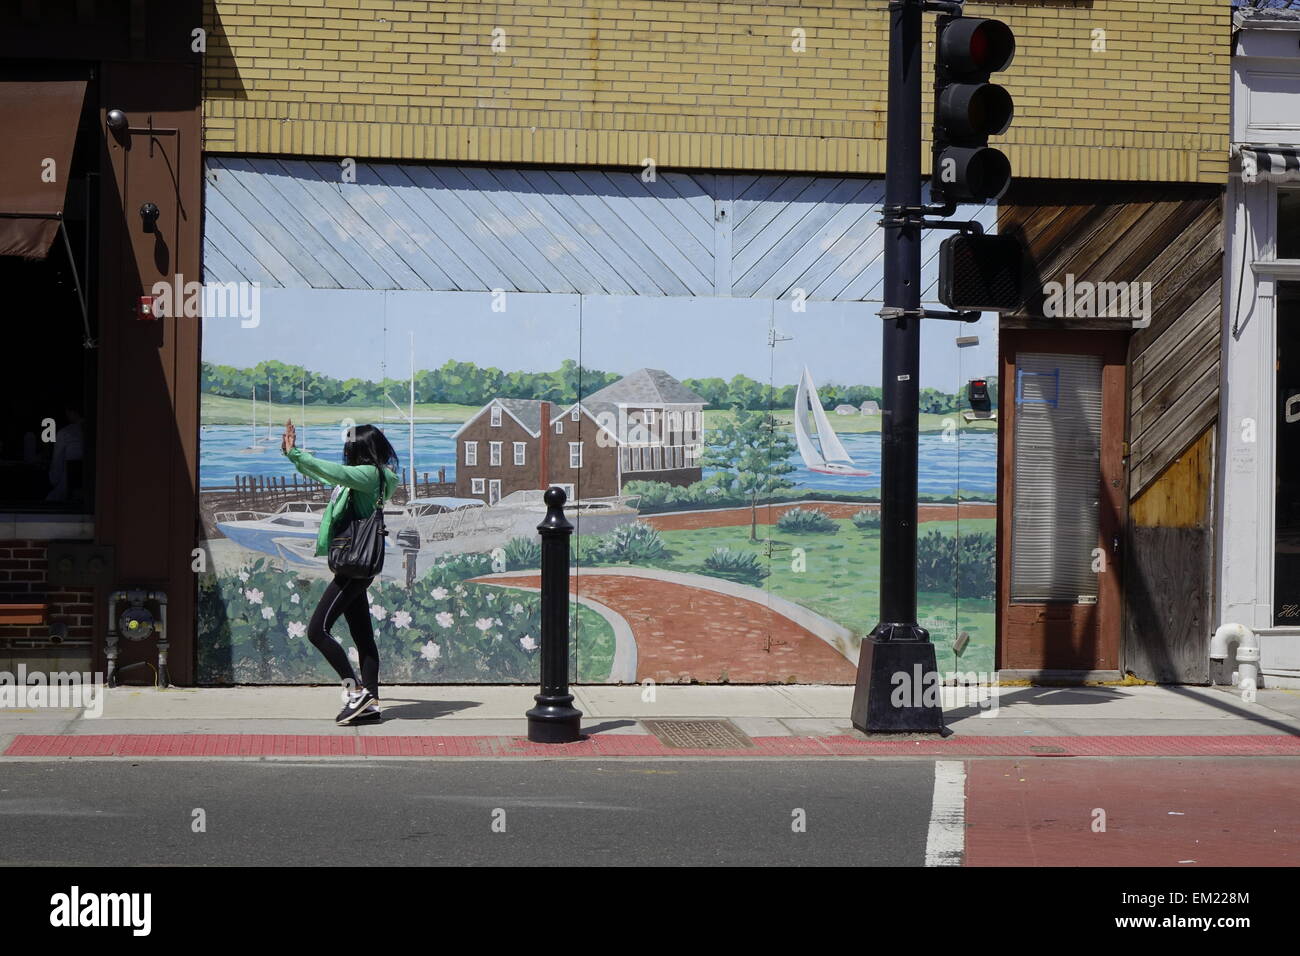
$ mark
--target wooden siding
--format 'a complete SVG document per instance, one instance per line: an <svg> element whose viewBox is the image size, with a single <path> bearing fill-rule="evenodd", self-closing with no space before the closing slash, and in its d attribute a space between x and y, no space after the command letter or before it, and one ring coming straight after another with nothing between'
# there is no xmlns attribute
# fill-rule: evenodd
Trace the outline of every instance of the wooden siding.
<svg viewBox="0 0 1300 956"><path fill-rule="evenodd" d="M1151 282L1151 325L1133 331L1129 348L1129 498L1136 498L1216 419L1219 393L1219 349L1222 290L1222 190L1217 188L1143 185L1021 182L1003 199L997 231L1022 238L1030 252L1032 286L1037 289L1072 274L1076 282ZM1003 317L1003 328L1131 329L1132 318L1088 319L1046 319L1040 290L1022 312Z"/></svg>
<svg viewBox="0 0 1300 956"><path fill-rule="evenodd" d="M884 181L870 178L660 172L653 183L627 171L378 164L358 164L355 183L342 183L340 167L331 161L208 157L205 216L205 280L258 282L263 288L377 289L679 296L793 297L801 289L808 300L878 301L883 280L883 233L879 223ZM940 231L925 235L922 282L927 301L934 301ZM959 213L995 228L997 206L969 206Z"/></svg>
<svg viewBox="0 0 1300 956"><path fill-rule="evenodd" d="M1205 652L1212 628L1211 607L1213 555L1213 523L1210 505L1213 482L1214 428L1208 428L1132 503L1126 544L1125 579L1126 628L1124 647L1124 668L1141 678L1164 683L1206 684L1209 680L1209 662Z"/></svg>

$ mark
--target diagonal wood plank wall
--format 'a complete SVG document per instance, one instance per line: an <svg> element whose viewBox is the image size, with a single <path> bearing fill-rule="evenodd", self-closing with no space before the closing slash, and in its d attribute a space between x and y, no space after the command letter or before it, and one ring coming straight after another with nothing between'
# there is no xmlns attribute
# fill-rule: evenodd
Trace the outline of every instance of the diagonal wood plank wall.
<svg viewBox="0 0 1300 956"><path fill-rule="evenodd" d="M323 160L213 156L207 158L204 252L205 277L211 282L253 281L265 288L389 289L631 295L789 298L800 290L811 301L880 301L883 278L884 233L880 226L883 180L856 176L801 176L659 171L652 182L633 171L586 168L524 168L378 163L358 163L354 181L341 181L339 164ZM922 278L925 302L935 302L939 245L946 235L934 230L924 237ZM958 213L993 230L997 209L993 205L962 206Z"/></svg>
<svg viewBox="0 0 1300 956"><path fill-rule="evenodd" d="M1216 420L1219 392L1219 349L1222 290L1222 190L1216 187L1023 181L1015 185L999 206L998 232L1020 237L1031 254L1031 287L1038 290L1021 312L1003 317L1003 328L1077 328L1081 330L1132 327L1132 319L1045 318L1041 288L1052 281L1126 282L1151 283L1151 325L1133 332L1129 349L1129 497L1134 500Z"/></svg>

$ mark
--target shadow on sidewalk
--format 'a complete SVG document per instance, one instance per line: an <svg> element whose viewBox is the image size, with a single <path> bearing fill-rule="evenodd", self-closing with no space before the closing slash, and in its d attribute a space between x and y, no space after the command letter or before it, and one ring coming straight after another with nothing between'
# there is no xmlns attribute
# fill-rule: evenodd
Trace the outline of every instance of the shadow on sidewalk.
<svg viewBox="0 0 1300 956"><path fill-rule="evenodd" d="M1118 689L1103 686L1068 688L1045 685L1018 688L998 694L998 710L1010 704L1031 703L1036 707L1045 707L1065 705L1102 705L1128 697ZM1227 699L1219 700L1180 685L1157 685L1163 690L1198 702L1231 715L1291 736L1300 736L1299 728ZM971 705L944 711L945 724L988 712L987 708ZM1262 709L1264 705L1255 705Z"/></svg>
<svg viewBox="0 0 1300 956"><path fill-rule="evenodd" d="M444 717L463 711L482 706L480 701L459 701L412 699L389 697L382 697L381 704L385 720L426 720Z"/></svg>

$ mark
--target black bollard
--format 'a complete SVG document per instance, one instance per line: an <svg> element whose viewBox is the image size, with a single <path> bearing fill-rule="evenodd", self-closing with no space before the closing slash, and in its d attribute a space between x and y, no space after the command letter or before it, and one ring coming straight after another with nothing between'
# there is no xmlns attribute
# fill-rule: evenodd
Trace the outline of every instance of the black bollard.
<svg viewBox="0 0 1300 956"><path fill-rule="evenodd" d="M568 691L569 653L569 584L570 538L574 527L562 513L566 495L562 488L552 487L545 492L544 499L548 509L546 517L537 529L541 537L541 693L535 696L536 706L527 712L529 741L543 743L570 743L580 739L581 712L572 706L574 698Z"/></svg>

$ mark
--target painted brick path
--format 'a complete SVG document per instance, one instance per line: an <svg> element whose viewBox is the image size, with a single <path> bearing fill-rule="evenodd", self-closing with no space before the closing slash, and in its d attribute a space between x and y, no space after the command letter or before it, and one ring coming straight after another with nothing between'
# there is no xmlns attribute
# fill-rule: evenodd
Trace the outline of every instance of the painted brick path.
<svg viewBox="0 0 1300 956"><path fill-rule="evenodd" d="M597 571L582 571L571 580L571 591L604 604L627 620L637 642L637 680L652 679L663 684L692 679L714 682L753 683L773 682L852 684L856 678L856 667L813 633L764 605L723 594L650 578L601 574ZM484 583L540 588L539 574L503 579L484 579Z"/></svg>
<svg viewBox="0 0 1300 956"><path fill-rule="evenodd" d="M46 735L16 735L3 757L331 757L437 756L458 757L672 757L680 756L731 757L825 757L829 756L930 757L1117 757L1202 756L1237 757L1300 756L1300 738L1287 735L1036 737L951 737L944 739L878 739L853 736L778 736L753 738L754 748L720 750L670 748L653 735L617 734L591 736L572 744L550 745L530 743L525 737L495 736L426 736L237 734ZM1087 784L1087 765L1080 768L1080 786ZM1234 778L1235 769L1224 778Z"/></svg>

